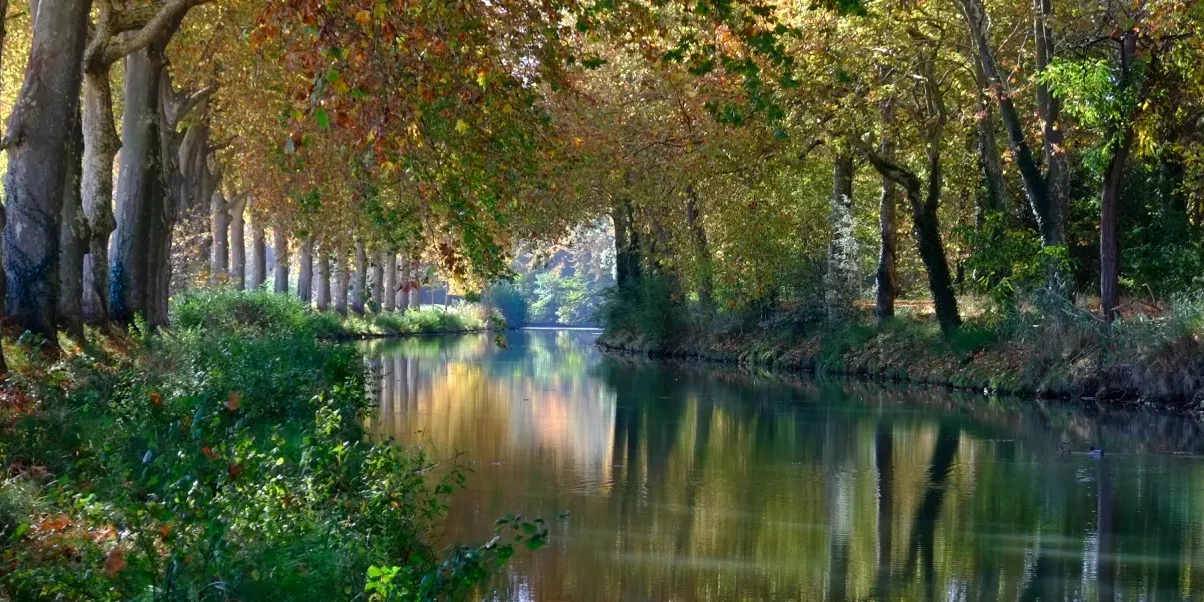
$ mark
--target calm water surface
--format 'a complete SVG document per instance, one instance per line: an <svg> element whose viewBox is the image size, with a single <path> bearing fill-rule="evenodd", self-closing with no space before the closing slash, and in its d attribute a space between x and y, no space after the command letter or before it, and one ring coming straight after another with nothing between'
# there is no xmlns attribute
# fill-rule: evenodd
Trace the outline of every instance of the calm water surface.
<svg viewBox="0 0 1204 602"><path fill-rule="evenodd" d="M445 457L464 451L474 464L466 489L456 495L443 542L480 544L491 536L494 520L511 512L546 517L552 524L551 544L536 552L520 551L484 594L488 599L553 601L670 600L1204 600L1204 461L1195 455L1204 442L1194 421L1145 413L1102 413L1091 408L947 395L930 389L890 388L846 382L818 382L722 367L614 358L596 352L593 332L544 330L510 333L504 350L485 335L376 342L366 350L380 376L379 413L370 424L373 432ZM1085 453L1091 443L1105 448L1105 460L1093 461ZM1057 452L1063 440L1076 452L1064 457Z"/></svg>

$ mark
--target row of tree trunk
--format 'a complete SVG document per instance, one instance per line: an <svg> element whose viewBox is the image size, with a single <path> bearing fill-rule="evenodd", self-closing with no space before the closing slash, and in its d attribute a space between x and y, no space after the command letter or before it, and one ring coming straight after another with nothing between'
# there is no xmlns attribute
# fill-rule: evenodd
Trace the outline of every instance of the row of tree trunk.
<svg viewBox="0 0 1204 602"><path fill-rule="evenodd" d="M338 312L393 311L421 307L421 288L418 264L394 253L381 251L370 255L363 243L357 243L354 253L349 254L338 248L322 249L312 237L305 236L290 247L290 233L286 227L276 225L271 230L275 258L273 291L280 294L290 294L290 265L295 261L297 269L296 294L300 301L324 311L333 306ZM251 271L248 279L243 213L249 198L245 193L227 201L220 190L213 192L210 270L210 282L217 284L227 282L240 291L264 287L267 271L266 225L252 220ZM295 259L289 252L295 248Z"/></svg>

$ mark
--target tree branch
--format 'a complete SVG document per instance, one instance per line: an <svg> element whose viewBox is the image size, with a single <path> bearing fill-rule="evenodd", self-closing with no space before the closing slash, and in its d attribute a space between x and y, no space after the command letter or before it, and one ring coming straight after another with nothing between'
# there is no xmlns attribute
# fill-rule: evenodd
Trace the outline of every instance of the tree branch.
<svg viewBox="0 0 1204 602"><path fill-rule="evenodd" d="M108 43L104 56L105 63L111 64L127 55L147 47L176 26L188 10L210 0L170 0L166 3L149 5L157 8L134 35ZM119 24L130 27L138 23L143 12L135 12L143 9L128 9L124 11L120 11L114 15L114 33L121 31ZM125 17L121 15L128 12L132 13Z"/></svg>

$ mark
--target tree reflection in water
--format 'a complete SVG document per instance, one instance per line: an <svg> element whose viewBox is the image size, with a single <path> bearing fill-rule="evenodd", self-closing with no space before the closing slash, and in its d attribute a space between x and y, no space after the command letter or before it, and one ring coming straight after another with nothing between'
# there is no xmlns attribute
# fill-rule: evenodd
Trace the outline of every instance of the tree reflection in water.
<svg viewBox="0 0 1204 602"><path fill-rule="evenodd" d="M600 356L589 332L535 331L508 334L509 348L499 350L487 336L408 339L365 346L380 402L370 430L445 457L463 451L476 463L465 490L456 496L444 537L448 542L481 540L497 517L512 512L569 517L554 523L550 546L520 556L491 585L498 600L865 600L869 599L1064 600L1193 599L1203 597L1204 463L1192 456L1204 442L1195 421L1137 412L1103 412L1081 406L951 395L927 389L816 381L733 368ZM1063 438L1084 452L1091 443L1109 450L1104 462L1056 452Z"/></svg>

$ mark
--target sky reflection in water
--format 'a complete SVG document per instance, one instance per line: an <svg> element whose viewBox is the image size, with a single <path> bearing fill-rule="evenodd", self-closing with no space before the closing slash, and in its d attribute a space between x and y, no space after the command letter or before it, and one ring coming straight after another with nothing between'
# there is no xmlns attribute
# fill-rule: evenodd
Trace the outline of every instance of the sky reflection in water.
<svg viewBox="0 0 1204 602"><path fill-rule="evenodd" d="M376 342L365 348L378 375L380 409L369 428L402 443L424 445L438 458L464 451L474 465L465 490L457 493L443 542L479 543L489 539L495 518L517 512L552 520L552 542L537 552L522 551L490 585L489 597L500 600L582 601L623 600L1204 600L1204 462L1194 455L1204 439L1191 419L1136 413L1104 413L1075 406L950 395L923 388L892 388L841 381L825 382L711 366L605 357L594 350L592 332L543 330L508 333L509 348L500 349L485 335ZM1101 445L1108 453L1102 462L1087 459L1088 444ZM1063 440L1078 452L1062 458L1056 450Z"/></svg>

